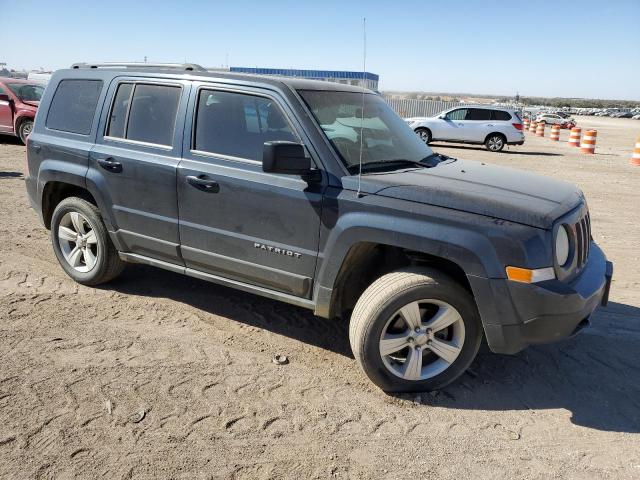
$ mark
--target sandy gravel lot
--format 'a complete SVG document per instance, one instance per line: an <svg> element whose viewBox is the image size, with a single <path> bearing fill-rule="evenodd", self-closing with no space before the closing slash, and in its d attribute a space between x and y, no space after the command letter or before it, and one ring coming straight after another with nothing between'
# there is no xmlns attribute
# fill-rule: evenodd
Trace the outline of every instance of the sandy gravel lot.
<svg viewBox="0 0 640 480"><path fill-rule="evenodd" d="M348 348L347 325L315 318L307 311L149 267L132 265L118 281L97 290L78 286L62 273L52 252L48 235L28 206L22 178L24 147L5 137L0 144L0 478L124 478L345 478L640 479L640 168L628 165L640 121L580 118L580 124L598 128L598 155L586 156L567 146L527 135L527 144L496 155L476 147L434 146L442 153L530 170L577 183L587 194L592 216L594 236L616 266L610 305L596 313L592 328L572 340L527 350L515 356L497 356L484 351L458 383L436 394L393 397L374 389L357 367ZM274 353L288 354L292 363L279 367L270 362Z"/></svg>

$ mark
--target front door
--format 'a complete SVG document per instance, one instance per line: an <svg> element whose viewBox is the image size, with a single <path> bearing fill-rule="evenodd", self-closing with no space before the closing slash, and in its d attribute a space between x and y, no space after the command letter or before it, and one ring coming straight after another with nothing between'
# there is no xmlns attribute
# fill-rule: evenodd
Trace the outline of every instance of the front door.
<svg viewBox="0 0 640 480"><path fill-rule="evenodd" d="M446 140L457 140L462 141L466 140L465 134L466 120L465 121L468 109L464 108L460 108L448 112L443 119L439 119L437 128L438 134L434 134L434 138Z"/></svg>
<svg viewBox="0 0 640 480"><path fill-rule="evenodd" d="M270 174L262 171L262 154L264 142L276 140L300 141L299 130L292 114L278 102L276 93L259 89L238 91L219 89L205 84L193 89L189 110L193 124L186 129L183 159L178 168L178 194L180 217L181 252L187 268L304 298L310 297L318 249L322 196L322 182L308 182L299 176Z"/></svg>
<svg viewBox="0 0 640 480"><path fill-rule="evenodd" d="M0 99L0 132L13 133L13 107L10 101ZM3 94L9 96L6 89L0 84L0 94Z"/></svg>
<svg viewBox="0 0 640 480"><path fill-rule="evenodd" d="M108 197L103 200L116 230L115 234L124 252L136 254L180 265L177 197L176 190L177 167L181 155L184 112L189 96L190 86L188 82L158 82L138 79L117 80L110 87L107 99L113 98L109 110L103 113L95 147L91 150L87 181L92 182L101 193Z"/></svg>

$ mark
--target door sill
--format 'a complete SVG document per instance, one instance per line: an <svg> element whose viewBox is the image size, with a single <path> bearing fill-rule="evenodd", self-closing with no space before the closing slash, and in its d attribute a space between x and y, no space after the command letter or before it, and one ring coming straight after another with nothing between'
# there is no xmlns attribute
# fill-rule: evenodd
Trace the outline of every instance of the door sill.
<svg viewBox="0 0 640 480"><path fill-rule="evenodd" d="M316 309L313 301L308 299L299 297L262 287L246 283L216 275L155 259L141 255L132 253L119 252L119 257L124 261L130 263L137 263L149 265L171 271L232 288L265 297L312 310Z"/></svg>

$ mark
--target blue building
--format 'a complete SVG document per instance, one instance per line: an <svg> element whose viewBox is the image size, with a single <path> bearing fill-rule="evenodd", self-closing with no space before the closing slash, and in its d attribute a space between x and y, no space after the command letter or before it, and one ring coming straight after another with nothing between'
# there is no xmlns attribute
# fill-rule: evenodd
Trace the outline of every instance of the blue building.
<svg viewBox="0 0 640 480"><path fill-rule="evenodd" d="M327 81L358 86L363 86L374 91L378 91L379 75L368 72L341 71L321 70L282 69L269 68L230 67L229 70L233 72L266 75L273 75L309 79Z"/></svg>

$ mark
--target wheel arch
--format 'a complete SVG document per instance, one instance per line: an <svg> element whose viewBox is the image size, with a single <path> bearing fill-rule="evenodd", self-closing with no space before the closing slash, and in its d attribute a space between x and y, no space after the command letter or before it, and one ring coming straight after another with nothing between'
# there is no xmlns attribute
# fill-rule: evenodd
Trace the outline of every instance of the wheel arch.
<svg viewBox="0 0 640 480"><path fill-rule="evenodd" d="M466 224L456 224L435 218L430 221L405 218L389 218L384 215L362 213L346 215L342 220L351 224L338 224L334 226L322 250L329 253L322 256L324 260L318 266L314 294L316 315L330 318L341 314L357 294L352 292L346 298L344 292L345 285L357 293L378 277L395 269L413 265L428 265L438 267L471 290L466 276L471 275L482 277L500 277L500 261L495 248L486 233L488 225L473 222L469 216L465 216Z"/></svg>
<svg viewBox="0 0 640 480"><path fill-rule="evenodd" d="M394 245L364 241L355 244L350 248L338 272L333 287L329 307L328 318L339 317L352 310L359 298L369 285L382 276L393 271L409 267L422 267L435 269L447 275L472 294L472 288L462 267L452 260L427 253L404 248Z"/></svg>
<svg viewBox="0 0 640 480"><path fill-rule="evenodd" d="M63 200L70 197L79 197L96 206L98 205L93 195L83 186L63 181L52 180L45 183L42 194L42 218L46 228L51 229L51 220L56 206Z"/></svg>
<svg viewBox="0 0 640 480"><path fill-rule="evenodd" d="M504 139L505 143L507 142L507 138L505 134L502 132L498 131L494 131L486 135L483 143L486 143L491 136L498 135L502 137Z"/></svg>

